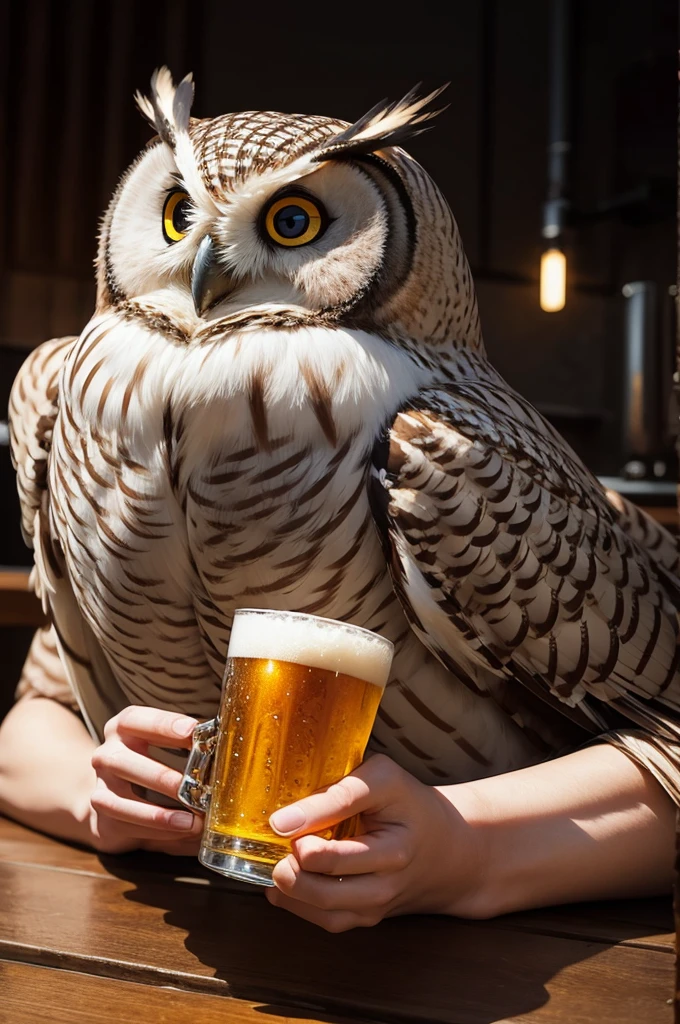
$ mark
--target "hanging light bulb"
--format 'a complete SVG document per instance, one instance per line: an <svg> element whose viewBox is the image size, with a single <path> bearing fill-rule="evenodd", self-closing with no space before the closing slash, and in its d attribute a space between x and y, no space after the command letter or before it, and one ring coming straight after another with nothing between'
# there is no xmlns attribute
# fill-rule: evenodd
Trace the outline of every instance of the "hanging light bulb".
<svg viewBox="0 0 680 1024"><path fill-rule="evenodd" d="M560 248L552 247L542 253L540 268L540 305L542 310L548 312L554 312L562 310L565 306L566 286L566 258L564 253Z"/></svg>
<svg viewBox="0 0 680 1024"><path fill-rule="evenodd" d="M540 307L547 312L556 312L564 309L566 296L566 259L563 249L564 232L573 224L573 212L571 208L568 166L571 152L572 114L570 101L574 90L574 37L576 5L575 0L551 0L551 7L548 65L550 69L549 76L547 138L547 175L545 201L543 207L542 233L544 250L541 257L540 274Z"/></svg>

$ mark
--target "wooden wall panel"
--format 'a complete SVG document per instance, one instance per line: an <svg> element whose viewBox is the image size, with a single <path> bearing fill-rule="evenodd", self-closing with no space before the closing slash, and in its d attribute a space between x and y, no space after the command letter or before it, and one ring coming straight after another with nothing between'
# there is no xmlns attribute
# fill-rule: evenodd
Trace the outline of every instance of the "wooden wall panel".
<svg viewBox="0 0 680 1024"><path fill-rule="evenodd" d="M7 46L7 58L0 71L0 148L4 156L1 183L7 224L0 243L0 345L29 348L55 334L78 333L91 314L94 296L93 270L98 222L120 175L152 133L133 105L134 89L146 89L153 68L167 62L179 73L201 66L203 0L162 0L150 6L129 0L106 0L95 5L88 0L9 0L1 7L7 30L0 32L0 47Z"/></svg>

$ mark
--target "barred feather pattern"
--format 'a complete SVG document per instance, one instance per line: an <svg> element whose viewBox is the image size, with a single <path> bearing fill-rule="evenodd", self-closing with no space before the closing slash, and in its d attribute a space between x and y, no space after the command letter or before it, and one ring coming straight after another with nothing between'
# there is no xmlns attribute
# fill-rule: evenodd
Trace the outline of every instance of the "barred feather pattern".
<svg viewBox="0 0 680 1024"><path fill-rule="evenodd" d="M674 577L680 577L680 553L677 539L644 511L617 492L607 489L605 493L610 504L614 507L618 524L640 547L651 555L655 563Z"/></svg>
<svg viewBox="0 0 680 1024"><path fill-rule="evenodd" d="M46 485L47 468L53 427L57 412L58 378L65 355L76 339L72 336L50 340L38 348L27 358L10 393L9 414L12 459L17 473L17 481L22 517L22 532L27 543L32 544L36 517L41 505Z"/></svg>
<svg viewBox="0 0 680 1024"><path fill-rule="evenodd" d="M77 710L77 701L64 673L56 636L52 627L46 626L35 632L16 692L17 698L26 697L45 697L67 705L73 710Z"/></svg>
<svg viewBox="0 0 680 1024"><path fill-rule="evenodd" d="M485 381L467 381L422 393L417 402L397 415L390 434L389 453L376 470L374 499L383 527L395 587L410 608L409 619L422 641L445 662L483 667L511 686L516 679L566 714L589 720L598 733L627 721L650 730L680 767L676 745L680 742L680 674L678 670L678 579L670 575L678 561L675 539L615 495L607 495L560 438L531 407L490 371ZM631 741L629 753L640 747Z"/></svg>
<svg viewBox="0 0 680 1024"><path fill-rule="evenodd" d="M190 132L194 146L197 166L210 192L214 195L223 196L236 189L252 176L257 177L289 165L299 157L334 137L346 127L346 123L328 117L250 111L224 115L216 118L193 122Z"/></svg>

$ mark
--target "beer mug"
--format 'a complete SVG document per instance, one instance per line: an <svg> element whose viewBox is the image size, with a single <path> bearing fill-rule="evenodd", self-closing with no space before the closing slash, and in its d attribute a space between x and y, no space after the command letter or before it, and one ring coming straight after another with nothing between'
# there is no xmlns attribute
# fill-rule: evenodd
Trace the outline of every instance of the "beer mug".
<svg viewBox="0 0 680 1024"><path fill-rule="evenodd" d="M200 724L194 732L192 748L178 796L187 807L207 811L199 859L205 866L231 878L271 886L273 866L291 851L291 842L277 835L269 825L269 817L278 809L338 781L361 763L391 666L393 643L363 628L306 614L242 608L234 614L220 708L217 719ZM336 838L352 834L354 824L351 820L321 834Z"/></svg>

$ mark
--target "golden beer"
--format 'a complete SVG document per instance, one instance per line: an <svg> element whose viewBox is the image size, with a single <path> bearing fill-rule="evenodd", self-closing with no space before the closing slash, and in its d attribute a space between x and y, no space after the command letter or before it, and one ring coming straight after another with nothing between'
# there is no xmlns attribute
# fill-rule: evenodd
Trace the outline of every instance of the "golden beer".
<svg viewBox="0 0 680 1024"><path fill-rule="evenodd" d="M212 773L207 819L200 856L201 862L229 876L270 885L273 866L291 851L291 842L280 837L268 825L272 812L341 779L361 763L391 665L393 649L390 641L358 627L303 614L240 609L234 617L217 730L217 746ZM345 822L323 835L344 836L351 834L353 822Z"/></svg>

